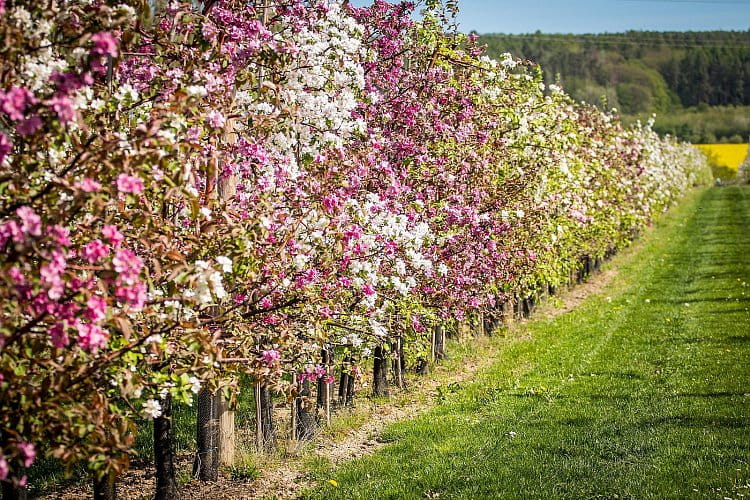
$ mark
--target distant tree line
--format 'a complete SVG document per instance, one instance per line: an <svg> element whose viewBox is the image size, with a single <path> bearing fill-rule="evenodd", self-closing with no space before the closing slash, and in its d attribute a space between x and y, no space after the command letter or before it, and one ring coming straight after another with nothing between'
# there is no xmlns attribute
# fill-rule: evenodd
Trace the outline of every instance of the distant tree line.
<svg viewBox="0 0 750 500"><path fill-rule="evenodd" d="M652 113L667 115L692 107L724 106L733 114L745 114L747 109L732 113L731 106L750 106L750 31L683 32L645 32L633 31L615 34L567 35L537 33L524 35L489 34L481 36L481 41L487 45L488 52L493 56L506 52L537 62L543 69L546 83L561 83L571 95L580 100L610 108L618 108L625 116ZM669 129L684 135L700 135L704 132L694 130L693 124L687 122L678 124L671 123ZM733 136L746 136L745 130L736 129L720 130L717 138L726 140Z"/></svg>

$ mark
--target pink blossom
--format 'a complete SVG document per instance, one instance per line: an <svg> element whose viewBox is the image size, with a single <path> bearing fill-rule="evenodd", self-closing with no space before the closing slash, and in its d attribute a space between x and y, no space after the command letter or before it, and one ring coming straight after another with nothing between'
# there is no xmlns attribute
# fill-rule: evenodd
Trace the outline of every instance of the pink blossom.
<svg viewBox="0 0 750 500"><path fill-rule="evenodd" d="M8 155L12 149L12 144L9 139L4 133L0 132L0 164L2 164L5 159Z"/></svg>
<svg viewBox="0 0 750 500"><path fill-rule="evenodd" d="M197 143L200 141L201 135L201 130L198 126L194 126L190 128L189 128L186 133L186 137L188 141L193 143Z"/></svg>
<svg viewBox="0 0 750 500"><path fill-rule="evenodd" d="M425 331L425 329L424 325L422 325L420 316L417 315L413 315L415 316L412 316L411 323L412 327L415 332L420 333Z"/></svg>
<svg viewBox="0 0 750 500"><path fill-rule="evenodd" d="M32 116L22 120L17 124L16 129L17 133L22 136L27 136L32 135L38 131L42 127L42 122L41 118L37 115L32 115Z"/></svg>
<svg viewBox="0 0 750 500"><path fill-rule="evenodd" d="M30 443L26 442L22 442L17 444L17 448L21 451L23 458L24 467L29 468L34 461L36 455L36 451L34 445Z"/></svg>
<svg viewBox="0 0 750 500"><path fill-rule="evenodd" d="M9 467L5 457L6 456L0 455L0 481L3 481L7 479L9 471Z"/></svg>
<svg viewBox="0 0 750 500"><path fill-rule="evenodd" d="M22 206L16 210L16 213L21 220L22 223L21 228L24 233L34 236L41 236L41 219L29 206Z"/></svg>
<svg viewBox="0 0 750 500"><path fill-rule="evenodd" d="M75 118L75 111L72 100L68 97L64 96L55 96L47 102L57 115L61 123L65 124L71 121Z"/></svg>
<svg viewBox="0 0 750 500"><path fill-rule="evenodd" d="M329 308L330 307L324 306L319 309L320 318L325 319L330 319L333 315L333 311Z"/></svg>
<svg viewBox="0 0 750 500"><path fill-rule="evenodd" d="M66 228L59 225L54 225L48 229L48 236L59 246L68 247L71 245L70 236L70 231Z"/></svg>
<svg viewBox="0 0 750 500"><path fill-rule="evenodd" d="M16 266L12 266L8 271L8 277L12 280L15 285L23 285L27 282L21 270Z"/></svg>
<svg viewBox="0 0 750 500"><path fill-rule="evenodd" d="M55 84L57 94L62 95L69 95L73 92L82 88L93 84L93 76L89 73L82 74L69 72L69 73L53 73L50 78Z"/></svg>
<svg viewBox="0 0 750 500"><path fill-rule="evenodd" d="M90 263L93 264L108 256L110 251L106 244L99 239L91 241L84 246L80 255Z"/></svg>
<svg viewBox="0 0 750 500"><path fill-rule="evenodd" d="M363 292L368 296L371 296L375 294L376 293L374 288L368 283L369 284L365 284L363 288Z"/></svg>
<svg viewBox="0 0 750 500"><path fill-rule="evenodd" d="M225 124L226 119L223 114L213 109L207 116L210 125L215 128L222 128Z"/></svg>
<svg viewBox="0 0 750 500"><path fill-rule="evenodd" d="M78 332L78 341L82 348L90 351L94 351L106 345L107 335L103 329L97 325L85 323L79 323L75 326Z"/></svg>
<svg viewBox="0 0 750 500"><path fill-rule="evenodd" d="M273 303L270 297L265 297L259 302L259 306L264 309L270 309L273 305Z"/></svg>
<svg viewBox="0 0 750 500"><path fill-rule="evenodd" d="M340 206L340 202L338 198L335 194L329 194L324 197L322 201L326 212L329 214L333 214Z"/></svg>
<svg viewBox="0 0 750 500"><path fill-rule="evenodd" d="M270 367L277 361L281 358L280 352L275 349L267 350L262 352L262 360Z"/></svg>
<svg viewBox="0 0 750 500"><path fill-rule="evenodd" d="M119 247L121 243L124 239L124 235L118 230L116 226L112 225L104 225L101 232L102 236L106 239L115 247Z"/></svg>
<svg viewBox="0 0 750 500"><path fill-rule="evenodd" d="M123 193L127 193L140 194L144 189L144 184L141 178L137 176L133 176L123 173L118 176L116 183L118 191Z"/></svg>
<svg viewBox="0 0 750 500"><path fill-rule="evenodd" d="M131 286L125 286L119 285L116 287L115 294L117 300L124 304L128 305L135 310L139 310L143 308L146 298L146 287L144 283L139 282Z"/></svg>
<svg viewBox="0 0 750 500"><path fill-rule="evenodd" d="M64 290L64 284L60 276L60 272L52 266L48 265L44 265L40 267L40 275L44 284L47 286L48 290L47 294L50 299L56 300L62 297Z"/></svg>
<svg viewBox="0 0 750 500"><path fill-rule="evenodd" d="M216 39L218 32L216 27L213 23L206 21L208 22L203 23L202 27L201 32L204 38L208 41L212 41Z"/></svg>
<svg viewBox="0 0 750 500"><path fill-rule="evenodd" d="M140 272L143 267L143 263L142 259L129 249L118 249L112 261L113 265L116 272L119 273L119 279L123 282L129 284L133 284L137 279Z"/></svg>
<svg viewBox="0 0 750 500"><path fill-rule="evenodd" d="M92 295L88 300L86 305L87 307L85 314L87 319L88 319L92 322L97 323L103 320L106 316L107 303L105 299L101 297L96 295Z"/></svg>
<svg viewBox="0 0 750 500"><path fill-rule="evenodd" d="M84 192L88 193L95 192L99 191L101 188L101 184L93 179L87 177L80 181L76 183L76 187Z"/></svg>
<svg viewBox="0 0 750 500"><path fill-rule="evenodd" d="M21 228L21 225L15 220L9 220L4 224L0 224L0 247L4 246L8 240L12 240L15 243L22 243L25 239L24 233Z"/></svg>
<svg viewBox="0 0 750 500"><path fill-rule="evenodd" d="M27 106L37 103L33 95L27 88L14 86L4 93L0 91L0 110L6 113L11 120L15 121L19 121L23 119Z"/></svg>
<svg viewBox="0 0 750 500"><path fill-rule="evenodd" d="M63 348L68 346L69 342L69 338L65 329L62 324L57 324L52 326L49 331L52 343L56 348Z"/></svg>
<svg viewBox="0 0 750 500"><path fill-rule="evenodd" d="M107 55L113 57L117 57L118 53L118 43L114 36L108 32L100 32L95 34L91 37L91 41L94 43L94 47L90 52L97 55Z"/></svg>

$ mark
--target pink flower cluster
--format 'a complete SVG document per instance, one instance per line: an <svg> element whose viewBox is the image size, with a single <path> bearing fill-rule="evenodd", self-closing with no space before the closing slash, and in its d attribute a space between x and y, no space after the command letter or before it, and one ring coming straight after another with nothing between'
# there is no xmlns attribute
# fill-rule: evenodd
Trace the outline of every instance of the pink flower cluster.
<svg viewBox="0 0 750 500"><path fill-rule="evenodd" d="M118 176L116 183L117 188L121 193L128 194L141 194L144 189L144 185L143 181L140 177L127 174L123 173Z"/></svg>
<svg viewBox="0 0 750 500"><path fill-rule="evenodd" d="M262 361L269 367L274 366L281 358L280 352L276 349L269 349L271 350L266 350L262 352L261 357Z"/></svg>

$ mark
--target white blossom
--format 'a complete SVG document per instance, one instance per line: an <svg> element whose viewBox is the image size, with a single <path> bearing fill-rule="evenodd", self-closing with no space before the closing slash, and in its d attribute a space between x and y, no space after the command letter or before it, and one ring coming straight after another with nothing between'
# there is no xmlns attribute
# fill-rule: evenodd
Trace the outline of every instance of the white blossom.
<svg viewBox="0 0 750 500"><path fill-rule="evenodd" d="M159 418L162 414L162 409L161 405L159 401L153 399L149 399L144 403L142 412L145 417L152 418Z"/></svg>

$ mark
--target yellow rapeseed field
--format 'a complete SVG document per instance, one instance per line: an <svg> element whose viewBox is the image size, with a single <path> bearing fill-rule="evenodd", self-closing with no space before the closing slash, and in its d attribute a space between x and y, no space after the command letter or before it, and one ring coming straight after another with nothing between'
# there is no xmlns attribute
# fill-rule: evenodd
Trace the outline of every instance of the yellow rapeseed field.
<svg viewBox="0 0 750 500"><path fill-rule="evenodd" d="M716 165L728 167L736 171L747 157L749 144L696 144Z"/></svg>

